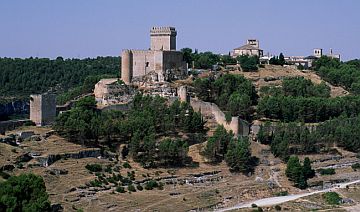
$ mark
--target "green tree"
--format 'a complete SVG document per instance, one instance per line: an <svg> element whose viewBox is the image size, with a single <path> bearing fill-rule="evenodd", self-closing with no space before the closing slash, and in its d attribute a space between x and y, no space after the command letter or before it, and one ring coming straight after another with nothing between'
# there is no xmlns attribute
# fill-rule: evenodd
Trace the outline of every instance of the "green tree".
<svg viewBox="0 0 360 212"><path fill-rule="evenodd" d="M191 48L184 48L180 50L183 53L183 57L187 64L188 63L190 65L194 59L193 55L192 50Z"/></svg>
<svg viewBox="0 0 360 212"><path fill-rule="evenodd" d="M237 57L237 62L238 60L240 64L243 71L254 71L258 70L257 64L259 64L259 58L256 56L242 55Z"/></svg>
<svg viewBox="0 0 360 212"><path fill-rule="evenodd" d="M232 140L229 145L225 158L225 160L231 171L238 172L246 173L252 170L251 159L251 154L249 146L250 146L249 142L244 139L238 138L240 139L232 139Z"/></svg>
<svg viewBox="0 0 360 212"><path fill-rule="evenodd" d="M300 176L301 174L302 176L302 167L300 163L299 158L296 156L290 156L289 160L288 160L287 164L286 173L285 171L287 178L288 176L289 180L295 182L299 180Z"/></svg>
<svg viewBox="0 0 360 212"><path fill-rule="evenodd" d="M280 53L279 58L279 65L283 65L282 66L286 64L286 63L283 53Z"/></svg>
<svg viewBox="0 0 360 212"><path fill-rule="evenodd" d="M310 159L307 157L305 157L303 165L303 173L306 179L311 178L315 176L315 171L316 170L312 169Z"/></svg>
<svg viewBox="0 0 360 212"><path fill-rule="evenodd" d="M228 133L224 127L222 126L224 125L218 125L218 126L215 131L213 136L209 138L206 147L205 145L204 155L212 162L216 162L221 161L224 157L227 151L228 146L233 137L234 136L232 132Z"/></svg>
<svg viewBox="0 0 360 212"><path fill-rule="evenodd" d="M7 180L0 183L0 211L50 211L50 202L48 199L48 194L46 193L46 189L45 184L42 178L33 174L22 174L18 176L12 176Z"/></svg>
<svg viewBox="0 0 360 212"><path fill-rule="evenodd" d="M334 192L327 192L323 194L323 198L325 199L326 203L330 204L331 205L336 205L340 204L342 198L340 197L338 193Z"/></svg>

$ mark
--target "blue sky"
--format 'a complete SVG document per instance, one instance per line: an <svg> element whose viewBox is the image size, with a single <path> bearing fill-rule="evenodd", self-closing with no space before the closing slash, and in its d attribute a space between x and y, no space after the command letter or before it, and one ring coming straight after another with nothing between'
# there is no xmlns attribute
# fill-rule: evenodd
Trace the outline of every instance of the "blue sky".
<svg viewBox="0 0 360 212"><path fill-rule="evenodd" d="M275 54L282 52L286 55L310 55L313 48L323 48L326 54L331 47L335 53L341 53L343 61L360 57L360 0L304 0L300 1L280 0L273 1L267 0L143 0L65 0L58 1L42 0L0 0L0 57L47 57L54 58L58 56L69 58L77 57L81 58L112 55L119 55L122 49L128 48L141 49L149 49L149 31L151 26L175 26L178 32L178 49L185 47L197 48L201 51L212 51L216 53L227 53L236 47L243 45L247 38L256 38L260 40L260 45L265 53L269 52Z"/></svg>

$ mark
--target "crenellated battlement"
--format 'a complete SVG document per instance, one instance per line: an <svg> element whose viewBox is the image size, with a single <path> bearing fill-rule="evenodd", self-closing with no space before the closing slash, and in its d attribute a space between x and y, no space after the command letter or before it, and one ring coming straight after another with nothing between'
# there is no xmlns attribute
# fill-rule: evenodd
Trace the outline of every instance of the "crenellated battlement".
<svg viewBox="0 0 360 212"><path fill-rule="evenodd" d="M177 33L175 27L152 27L150 31L151 36L162 35L169 35L176 36Z"/></svg>

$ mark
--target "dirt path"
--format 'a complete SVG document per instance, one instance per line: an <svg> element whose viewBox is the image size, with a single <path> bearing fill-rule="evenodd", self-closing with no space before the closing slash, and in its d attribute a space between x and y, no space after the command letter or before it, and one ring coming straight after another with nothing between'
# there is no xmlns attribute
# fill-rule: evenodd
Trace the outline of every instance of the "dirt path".
<svg viewBox="0 0 360 212"><path fill-rule="evenodd" d="M224 208L216 210L215 211L219 212L223 212L233 210L244 208L250 208L252 204L256 204L258 206L268 206L275 205L279 204L298 199L304 197L319 193L329 192L330 191L334 191L340 188L344 188L349 185L353 184L360 183L360 180L355 180L357 181L353 181L346 183L342 183L336 184L332 187L327 189L316 191L299 194L285 196L273 197L265 198L252 201L245 203L240 203L232 207Z"/></svg>

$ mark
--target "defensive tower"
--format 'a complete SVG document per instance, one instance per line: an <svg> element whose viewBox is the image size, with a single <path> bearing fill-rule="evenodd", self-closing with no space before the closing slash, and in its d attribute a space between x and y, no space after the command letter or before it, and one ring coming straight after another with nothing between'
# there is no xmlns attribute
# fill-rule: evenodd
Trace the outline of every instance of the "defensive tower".
<svg viewBox="0 0 360 212"><path fill-rule="evenodd" d="M174 27L152 27L150 31L151 41L151 50L164 50L162 51L176 50L176 38L177 32Z"/></svg>

